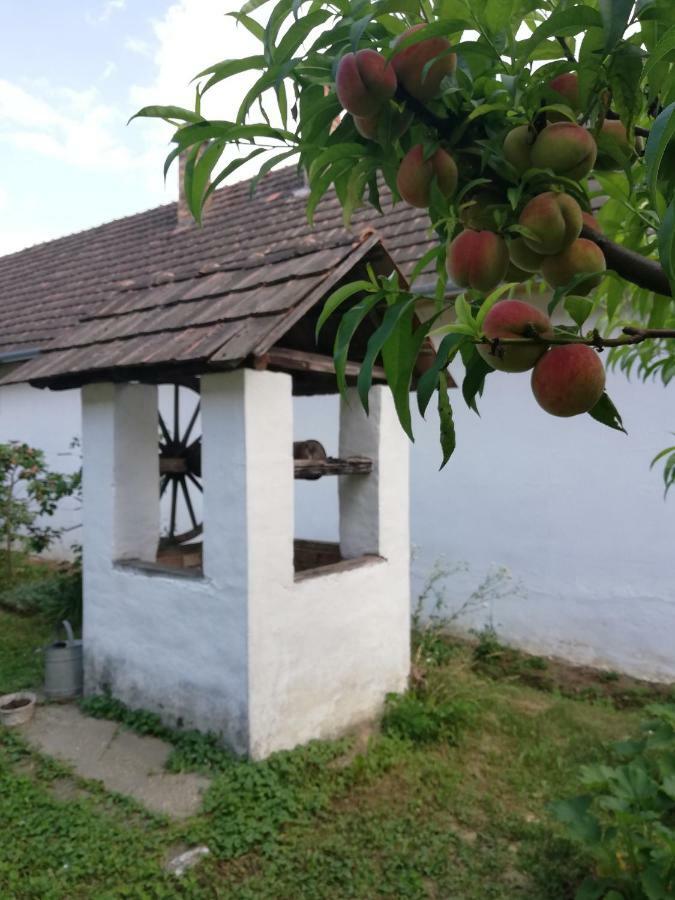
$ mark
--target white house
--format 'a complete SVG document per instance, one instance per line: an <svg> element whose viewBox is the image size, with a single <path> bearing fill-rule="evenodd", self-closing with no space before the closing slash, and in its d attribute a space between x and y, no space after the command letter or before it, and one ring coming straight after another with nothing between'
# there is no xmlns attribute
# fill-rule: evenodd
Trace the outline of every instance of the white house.
<svg viewBox="0 0 675 900"><path fill-rule="evenodd" d="M664 502L659 477L649 470L649 459L669 441L673 407L660 383L633 383L609 372L607 389L623 415L629 436L603 428L587 416L562 421L543 414L530 393L527 375L497 375L489 378L479 418L455 395L458 449L446 468L439 472L438 425L434 411L414 420L416 440L410 450L410 477L413 602L439 563L449 571L443 587L450 610L478 593L472 612L459 623L476 629L491 623L502 637L531 650L622 670L647 678L675 680L675 654L671 637L675 624L674 568L675 501ZM215 192L202 230L177 215L175 203L0 259L0 358L6 369L34 356L60 330L118 300L120 292L145 285L168 295L185 270L199 268L204 274L235 270L247 259L288 261L300 286L304 275L298 261L309 251L331 243L343 231L336 201L330 198L320 207L314 231L305 224L303 194L291 170L269 175L251 200L244 183ZM66 455L71 439L81 434L80 390L46 391L22 383L0 387L0 440L21 439L47 450L52 465L65 469L78 464L76 457ZM430 244L425 216L398 206L381 218L373 210L358 213L353 228L356 235L376 229L393 260L406 273ZM335 541L339 532L337 479L295 483L295 537ZM294 397L295 439L319 439L331 455L338 451L338 401L335 395ZM171 416L172 392L161 388L166 420ZM146 353L161 352L161 345L146 341Z"/></svg>

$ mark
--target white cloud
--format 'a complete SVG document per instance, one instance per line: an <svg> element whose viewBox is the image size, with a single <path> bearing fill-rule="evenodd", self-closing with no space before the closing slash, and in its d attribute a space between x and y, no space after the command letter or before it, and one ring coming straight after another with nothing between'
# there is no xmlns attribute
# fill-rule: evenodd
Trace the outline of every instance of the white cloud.
<svg viewBox="0 0 675 900"><path fill-rule="evenodd" d="M88 24L100 24L108 21L114 13L125 9L126 5L126 0L106 0L100 9L97 13L85 12L85 18Z"/></svg>
<svg viewBox="0 0 675 900"><path fill-rule="evenodd" d="M5 80L0 80L0 140L15 147L60 160L71 165L93 170L120 170L134 165L133 153L123 141L120 131L125 118L124 112L103 102L96 88L79 91L64 87L52 87L45 91L36 87L31 91Z"/></svg>
<svg viewBox="0 0 675 900"><path fill-rule="evenodd" d="M151 57L152 55L150 44L145 40L131 36L128 36L124 42L125 49L142 56Z"/></svg>
<svg viewBox="0 0 675 900"><path fill-rule="evenodd" d="M223 59L241 57L260 52L259 42L225 13L239 9L241 4L235 0L222 5L211 0L177 0L168 9L163 18L152 23L156 41L153 57L156 67L156 75L150 84L132 86L130 94L132 102L140 106L150 104L176 104L190 106L194 103L195 85L191 82L195 75L210 65ZM248 73L229 80L205 96L202 109L205 115L227 119L235 112L245 89L252 83L256 76Z"/></svg>
<svg viewBox="0 0 675 900"><path fill-rule="evenodd" d="M157 70L150 84L135 85L130 88L130 101L134 111L146 105L179 105L193 108L195 97L195 84L191 81L197 73L222 59L242 57L260 52L260 44L249 32L225 13L240 10L241 0L231 0L222 5L211 0L176 0L167 10L162 18L151 22L156 42L151 54ZM254 72L233 77L203 96L201 109L204 116L222 119L234 119L242 98L257 76ZM141 119L150 152L160 146L164 153L171 134L170 126ZM249 177L257 171L262 159L241 168L232 179ZM230 160L237 154L233 149L224 159Z"/></svg>
<svg viewBox="0 0 675 900"><path fill-rule="evenodd" d="M101 80L106 80L112 76L117 70L117 66L115 62L109 60L106 64L101 75Z"/></svg>

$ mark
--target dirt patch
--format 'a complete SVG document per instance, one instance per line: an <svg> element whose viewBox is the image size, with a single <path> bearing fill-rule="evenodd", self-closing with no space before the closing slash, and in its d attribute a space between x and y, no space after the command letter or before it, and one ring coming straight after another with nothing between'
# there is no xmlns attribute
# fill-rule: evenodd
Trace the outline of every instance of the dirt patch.
<svg viewBox="0 0 675 900"><path fill-rule="evenodd" d="M508 680L532 687L548 693L558 693L567 697L583 700L607 699L618 709L639 708L654 702L674 701L675 697L675 684L665 684L646 681L613 671L602 670L587 666L579 666L554 658L545 658L528 654L515 648L507 647L494 641L477 643L473 649L473 671L493 679Z"/></svg>

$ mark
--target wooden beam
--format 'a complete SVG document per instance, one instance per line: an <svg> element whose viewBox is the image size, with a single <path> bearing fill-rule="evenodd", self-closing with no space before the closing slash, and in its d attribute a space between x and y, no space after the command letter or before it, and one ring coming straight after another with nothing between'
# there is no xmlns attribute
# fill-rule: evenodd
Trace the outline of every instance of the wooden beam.
<svg viewBox="0 0 675 900"><path fill-rule="evenodd" d="M321 374L335 375L335 371L333 359L325 355L279 347L273 347L263 355L253 357L253 365L254 369L275 368L304 372L313 372ZM358 376L361 367L360 363L348 361L346 365L346 374L349 378ZM386 381L384 369L378 366L373 366L373 381Z"/></svg>
<svg viewBox="0 0 675 900"><path fill-rule="evenodd" d="M373 464L370 458L354 456L344 459L333 458L309 460L305 459L294 459L294 475L296 479L314 479L328 475L369 474L372 470Z"/></svg>

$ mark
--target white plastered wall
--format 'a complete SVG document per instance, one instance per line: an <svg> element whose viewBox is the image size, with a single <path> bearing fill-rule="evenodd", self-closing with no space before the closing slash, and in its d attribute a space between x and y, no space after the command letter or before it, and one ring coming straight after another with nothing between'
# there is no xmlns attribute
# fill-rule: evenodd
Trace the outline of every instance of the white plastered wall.
<svg viewBox="0 0 675 900"><path fill-rule="evenodd" d="M108 689L125 702L158 711L168 721L219 733L235 750L258 758L313 738L333 736L379 713L387 693L405 688L409 664L408 446L398 427L389 394L374 388L372 416L355 427L354 417L362 417L357 402L342 406L341 421L353 452L369 453L374 459L373 473L360 479L368 496L367 525L349 521L365 512L344 500L345 533L361 534L363 547L352 541L352 553L372 553L381 556L343 572L295 579L293 569L292 381L287 375L244 370L202 379L204 510L204 578L145 573L119 562L134 557L149 559L151 546L157 540L157 479L149 471L157 465L156 433L147 412L156 402L156 388L138 385L93 385L84 389L85 676L88 693ZM142 457L138 472L126 480L123 473ZM353 496L353 486L345 485L344 497Z"/></svg>

